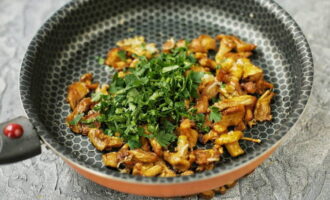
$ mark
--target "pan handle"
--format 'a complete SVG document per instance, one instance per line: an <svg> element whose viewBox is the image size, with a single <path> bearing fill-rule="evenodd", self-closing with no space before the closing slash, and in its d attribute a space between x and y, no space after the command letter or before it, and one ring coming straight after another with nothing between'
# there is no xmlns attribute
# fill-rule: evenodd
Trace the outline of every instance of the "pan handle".
<svg viewBox="0 0 330 200"><path fill-rule="evenodd" d="M37 155L41 153L41 147L40 140L28 118L24 117L25 116L21 116L16 118L0 124L0 164L7 164L23 160Z"/></svg>

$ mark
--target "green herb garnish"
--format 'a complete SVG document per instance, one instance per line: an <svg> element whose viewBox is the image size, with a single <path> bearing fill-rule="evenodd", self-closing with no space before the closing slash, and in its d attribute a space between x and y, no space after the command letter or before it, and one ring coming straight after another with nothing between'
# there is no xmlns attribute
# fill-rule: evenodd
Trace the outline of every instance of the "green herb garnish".
<svg viewBox="0 0 330 200"><path fill-rule="evenodd" d="M174 49L170 54L162 53L155 57L149 60L144 57L139 57L139 62L136 67L128 69L130 73L123 78L119 78L117 72L114 76L109 91L110 95L93 95L93 100L99 100L93 109L101 113L97 120L103 123L107 135L112 135L117 132L129 144L130 148L136 148L140 147L140 136L154 138L164 147L168 145L176 140L175 129L179 124L182 118L194 118L201 128L205 117L203 114L196 115L192 110L187 110L184 104L184 100L198 97L197 89L204 73L191 71L188 75L185 75L186 71L197 61L192 55L187 53L187 48L181 48ZM143 127L147 127L147 129L150 134L146 135Z"/></svg>
<svg viewBox="0 0 330 200"><path fill-rule="evenodd" d="M97 119L95 116L94 118L90 118L85 120L80 120L81 123L86 124L90 124L96 121Z"/></svg>
<svg viewBox="0 0 330 200"><path fill-rule="evenodd" d="M209 120L214 122L215 123L220 121L222 116L221 115L220 110L219 112L219 108L212 106L210 108L211 111L209 116Z"/></svg>
<svg viewBox="0 0 330 200"><path fill-rule="evenodd" d="M226 84L225 83L221 83L221 88L225 88L226 86Z"/></svg>
<svg viewBox="0 0 330 200"><path fill-rule="evenodd" d="M198 131L206 133L207 132L209 132L210 128L206 126L204 126L205 119L205 115L201 113L196 113L196 109L194 108L192 109L191 109L189 113L190 115L187 117L191 120L194 121L198 130Z"/></svg>
<svg viewBox="0 0 330 200"><path fill-rule="evenodd" d="M118 56L122 61L126 61L127 57L126 59L126 52L124 50L120 50L120 52L119 50L117 54Z"/></svg>
<svg viewBox="0 0 330 200"><path fill-rule="evenodd" d="M84 115L84 113L79 113L81 114L76 115L73 120L68 123L71 125L77 125Z"/></svg>
<svg viewBox="0 0 330 200"><path fill-rule="evenodd" d="M104 65L105 59L101 57L96 57L98 62L98 64L103 65Z"/></svg>

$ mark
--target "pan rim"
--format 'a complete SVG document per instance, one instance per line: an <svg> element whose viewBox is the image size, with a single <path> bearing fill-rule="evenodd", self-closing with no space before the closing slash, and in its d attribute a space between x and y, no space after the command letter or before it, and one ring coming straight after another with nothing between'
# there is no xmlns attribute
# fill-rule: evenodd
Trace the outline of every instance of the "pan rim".
<svg viewBox="0 0 330 200"><path fill-rule="evenodd" d="M249 164L283 141L285 137L290 130L297 122L301 117L304 112L312 90L313 82L313 75L314 71L313 66L313 57L307 40L298 24L296 22L282 7L272 0L255 0L258 5L267 8L267 11L273 13L282 23L287 22L291 22L290 27L292 27L290 34L296 33L292 37L295 45L303 48L297 50L299 56L304 57L304 62L300 59L302 68L303 68L310 74L311 78L308 80L302 81L302 92L304 92L305 96L299 95L298 103L302 104L304 108L293 107L292 112L287 118L292 120L290 124L285 125L282 131L286 133L267 149L253 158L237 166L217 172L213 170L207 171L209 175L207 175L203 172L189 176L188 179L182 177L164 178L156 177L158 178L143 177L135 178L138 177L127 173L126 178L118 177L112 174L104 173L78 160L71 155L66 155L62 152L58 150L56 145L50 143L43 135L48 133L46 128L39 120L38 114L31 108L32 101L28 96L29 87L32 72L30 71L33 67L33 62L29 61L37 56L38 50L37 46L43 43L45 32L51 31L53 28L50 23L66 17L67 13L71 12L70 9L81 6L85 3L90 2L90 0L79 0L69 2L54 13L42 26L32 40L25 54L20 71L19 85L20 91L20 95L25 112L33 125L40 134L39 135L44 142L58 155L64 159L76 164L81 168L97 175L101 175L111 179L115 179L128 182L134 182L142 184L160 184L165 185L175 183L182 183L199 180L207 179L225 174L233 170L241 168ZM57 15L60 11L62 16ZM115 174L120 172L114 172Z"/></svg>

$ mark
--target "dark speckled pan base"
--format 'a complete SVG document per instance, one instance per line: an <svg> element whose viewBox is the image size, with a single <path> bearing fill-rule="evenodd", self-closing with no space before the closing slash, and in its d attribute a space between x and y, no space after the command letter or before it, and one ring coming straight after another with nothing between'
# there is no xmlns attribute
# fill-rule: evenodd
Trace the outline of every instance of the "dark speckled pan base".
<svg viewBox="0 0 330 200"><path fill-rule="evenodd" d="M20 80L21 95L24 107L30 119L44 141L65 157L81 165L109 176L139 182L149 182L166 183L191 181L220 174L239 166L260 155L282 138L293 125L301 114L308 99L312 87L313 75L312 57L307 42L300 29L290 16L276 4L268 0L249 0L225 1L207 0L161 1L157 0L117 1L101 0L97 1L87 0L78 0L68 4L52 16L40 30L31 43L23 63ZM102 83L110 82L113 71L98 64L97 57L106 55L107 50L115 46L115 42L121 39L138 35L143 35L148 41L160 44L170 37L191 39L201 34L208 34L213 36L220 34L232 34L258 46L252 59L254 63L264 69L266 79L274 84L276 96L272 104L273 121L259 124L245 132L246 136L262 139L262 143L258 144L242 141L241 145L247 154L234 159L226 154L214 170L183 177L167 178L150 178L121 174L114 170L104 167L101 160L102 153L95 150L86 137L72 133L65 124L65 118L71 110L65 100L66 94L66 87L71 83L79 79L79 76L87 72L94 72L95 81Z"/></svg>

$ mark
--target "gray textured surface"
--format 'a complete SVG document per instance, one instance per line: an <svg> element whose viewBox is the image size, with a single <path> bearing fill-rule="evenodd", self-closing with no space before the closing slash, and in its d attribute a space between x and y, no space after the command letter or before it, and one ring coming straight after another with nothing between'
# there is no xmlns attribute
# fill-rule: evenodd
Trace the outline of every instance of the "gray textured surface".
<svg viewBox="0 0 330 200"><path fill-rule="evenodd" d="M270 158L251 175L239 181L237 185L224 195L215 197L217 199L330 199L330 129L330 78L330 18L330 2L326 0L313 1L309 0L301 0L293 1L277 0L294 17L303 30L310 43L314 57L315 69L315 80L312 95L304 113L298 123L291 129L285 142ZM151 199L120 193L100 186L82 177L71 169L60 159L49 150L43 148L43 154L34 158L12 165L0 166L0 199L63 199ZM0 0L0 7L0 112L0 122L24 113L20 107L18 88L18 75L21 62L28 44L37 30L50 15L68 0ZM195 196L189 199L198 199Z"/></svg>

